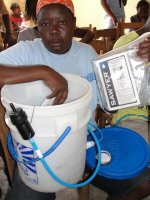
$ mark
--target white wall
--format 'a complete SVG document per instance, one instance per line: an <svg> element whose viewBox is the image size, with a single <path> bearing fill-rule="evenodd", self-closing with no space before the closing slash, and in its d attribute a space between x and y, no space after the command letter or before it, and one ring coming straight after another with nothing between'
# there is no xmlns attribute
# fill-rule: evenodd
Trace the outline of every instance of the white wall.
<svg viewBox="0 0 150 200"><path fill-rule="evenodd" d="M77 19L77 26L82 27L87 26L90 24L92 24L93 27L102 28L103 28L103 16L104 12L102 6L101 8L100 0L73 0L75 8L75 12ZM130 16L136 14L136 8L137 2L140 0L128 0L127 4L125 8L126 17L126 21L129 22L130 20ZM150 0L146 0L149 2L150 2Z"/></svg>

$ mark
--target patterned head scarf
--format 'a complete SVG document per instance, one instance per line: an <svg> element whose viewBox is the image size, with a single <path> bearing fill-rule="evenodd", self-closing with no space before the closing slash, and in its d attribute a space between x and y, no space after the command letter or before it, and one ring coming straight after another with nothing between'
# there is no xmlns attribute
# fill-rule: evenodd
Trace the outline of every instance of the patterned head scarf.
<svg viewBox="0 0 150 200"><path fill-rule="evenodd" d="M53 4L56 3L61 4L65 6L74 14L74 6L72 0L38 0L36 8L36 14L38 14L41 9L45 6L49 4Z"/></svg>

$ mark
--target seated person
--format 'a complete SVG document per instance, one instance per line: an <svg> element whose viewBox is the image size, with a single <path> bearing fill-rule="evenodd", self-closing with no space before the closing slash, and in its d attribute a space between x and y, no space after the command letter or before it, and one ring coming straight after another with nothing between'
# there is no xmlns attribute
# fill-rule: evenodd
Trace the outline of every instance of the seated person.
<svg viewBox="0 0 150 200"><path fill-rule="evenodd" d="M11 24L10 20L9 13L5 4L3 0L1 0L0 3L0 14L2 17L3 24L2 25L2 30L6 32L2 32L5 34L2 34L4 46L4 48L7 48L15 44L16 43L16 39L13 35L11 29ZM4 28L3 26L4 24Z"/></svg>
<svg viewBox="0 0 150 200"><path fill-rule="evenodd" d="M133 22L144 22L144 24L147 20L149 16L149 7L150 9L149 3L145 0L140 0L137 4L136 8L137 10L137 14L130 17L130 21Z"/></svg>
<svg viewBox="0 0 150 200"><path fill-rule="evenodd" d="M20 27L23 20L24 19L20 16L22 15L20 7L17 3L12 3L10 7L10 8L12 11L13 12L11 16L10 15L10 19L12 24L12 30L14 31L18 31L16 32L20 31Z"/></svg>
<svg viewBox="0 0 150 200"><path fill-rule="evenodd" d="M41 38L37 38L33 41L28 41L20 42L0 53L0 88L5 84L9 84L42 80L51 88L52 93L48 98L54 98L54 104L62 104L67 97L68 91L68 85L66 79L58 73L68 73L75 74L84 78L91 84L93 97L91 104L91 110L93 114L97 104L100 104L100 98L97 92L97 86L93 69L92 62L91 62L97 55L93 48L89 45L72 40L74 34L74 30L76 26L76 19L74 15L74 8L71 0L39 0L37 6L37 25ZM18 172L17 170L13 177L12 189L9 199L18 200L51 200L56 198L54 193L41 193L33 190L23 183L19 176Z"/></svg>

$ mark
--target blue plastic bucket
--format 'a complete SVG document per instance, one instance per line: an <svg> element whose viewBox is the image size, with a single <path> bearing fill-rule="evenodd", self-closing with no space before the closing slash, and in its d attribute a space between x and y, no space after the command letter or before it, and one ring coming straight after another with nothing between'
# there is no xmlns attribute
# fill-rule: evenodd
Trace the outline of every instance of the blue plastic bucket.
<svg viewBox="0 0 150 200"><path fill-rule="evenodd" d="M129 129L125 128L116 127L112 127L110 128L105 128L101 129L103 133L103 138L101 142L100 140L101 149L108 152L111 156L111 162L106 165L101 165L98 175L111 179L115 179L120 180L130 179L139 175L148 165L150 158L150 149L148 144L144 139L144 138L137 133ZM95 146L87 150L86 163L89 168L93 170L96 166L97 161L96 160L97 149ZM98 131L95 131L97 138L100 138L101 136ZM91 137L89 137L88 140L91 140Z"/></svg>

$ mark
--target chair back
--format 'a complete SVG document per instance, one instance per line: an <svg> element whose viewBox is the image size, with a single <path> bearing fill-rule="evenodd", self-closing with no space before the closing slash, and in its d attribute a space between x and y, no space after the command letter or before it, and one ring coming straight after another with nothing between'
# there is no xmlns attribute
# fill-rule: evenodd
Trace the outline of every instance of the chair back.
<svg viewBox="0 0 150 200"><path fill-rule="evenodd" d="M90 31L94 31L93 30L92 24L88 24L90 25L86 27L80 27L82 28Z"/></svg>
<svg viewBox="0 0 150 200"><path fill-rule="evenodd" d="M141 22L126 22L122 23L124 22L119 22L117 26L119 36L122 36L124 34L125 30L128 30L126 29L131 30L129 29L133 30L131 29L135 30L133 29L139 29L144 26L145 23Z"/></svg>
<svg viewBox="0 0 150 200"><path fill-rule="evenodd" d="M107 52L111 50L112 50L114 44L118 38L119 37L118 30L117 28L111 29L101 29L97 30L96 28L93 28L94 36L94 38L92 42L91 43L91 44L98 54L102 54Z"/></svg>

